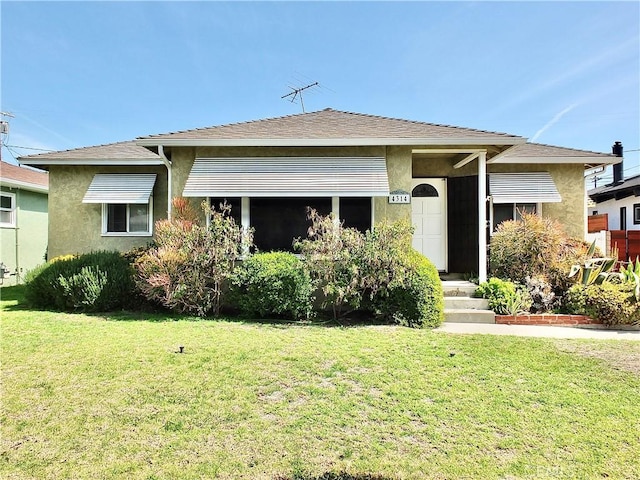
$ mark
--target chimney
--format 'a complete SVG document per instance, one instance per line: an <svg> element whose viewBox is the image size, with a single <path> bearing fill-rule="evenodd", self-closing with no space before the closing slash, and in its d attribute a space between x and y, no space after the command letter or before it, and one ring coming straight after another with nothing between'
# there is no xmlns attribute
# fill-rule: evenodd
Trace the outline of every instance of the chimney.
<svg viewBox="0 0 640 480"><path fill-rule="evenodd" d="M612 153L620 158L620 163L613 165L613 183L617 185L618 184L622 183L623 179L623 163L622 159L623 155L623 147L621 141L616 141L612 147Z"/></svg>

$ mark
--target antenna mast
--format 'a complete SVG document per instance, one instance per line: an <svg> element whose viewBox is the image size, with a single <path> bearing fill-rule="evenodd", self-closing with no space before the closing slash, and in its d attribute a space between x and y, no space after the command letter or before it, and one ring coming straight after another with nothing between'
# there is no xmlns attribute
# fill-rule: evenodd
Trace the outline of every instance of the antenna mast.
<svg viewBox="0 0 640 480"><path fill-rule="evenodd" d="M319 85L318 81L300 88L294 88L290 86L292 92L282 96L282 99L289 97L291 97L290 102L294 102L297 96L299 96L303 113L305 113L302 92L305 90L315 86Z"/></svg>

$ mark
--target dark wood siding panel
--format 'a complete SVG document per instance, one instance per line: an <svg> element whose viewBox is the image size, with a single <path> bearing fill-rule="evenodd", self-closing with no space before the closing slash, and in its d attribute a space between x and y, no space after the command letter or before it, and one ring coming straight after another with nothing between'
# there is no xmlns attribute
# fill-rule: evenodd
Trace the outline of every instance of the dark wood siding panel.
<svg viewBox="0 0 640 480"><path fill-rule="evenodd" d="M461 273L478 273L478 195L477 176L468 176L466 177L452 177L448 178L447 212L448 224L448 264L450 272Z"/></svg>

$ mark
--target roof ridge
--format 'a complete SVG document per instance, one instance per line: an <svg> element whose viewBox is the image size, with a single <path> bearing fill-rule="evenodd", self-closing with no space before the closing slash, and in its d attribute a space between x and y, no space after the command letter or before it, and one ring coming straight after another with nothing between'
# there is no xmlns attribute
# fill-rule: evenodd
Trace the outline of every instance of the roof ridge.
<svg viewBox="0 0 640 480"><path fill-rule="evenodd" d="M516 137L520 136L504 132L499 132L469 127L464 127L439 123L434 123L416 120L402 119L402 118L356 112L344 110L339 110L328 107L323 109L307 112L268 117L257 119L196 128L149 135L137 137L136 140L147 139L151 139L160 136L198 132L214 129L226 128L230 127L250 125L269 121L314 115L324 112L330 112L355 116L373 119L387 120L421 126L426 126L446 128L461 131L466 130L486 134L498 134L502 136Z"/></svg>

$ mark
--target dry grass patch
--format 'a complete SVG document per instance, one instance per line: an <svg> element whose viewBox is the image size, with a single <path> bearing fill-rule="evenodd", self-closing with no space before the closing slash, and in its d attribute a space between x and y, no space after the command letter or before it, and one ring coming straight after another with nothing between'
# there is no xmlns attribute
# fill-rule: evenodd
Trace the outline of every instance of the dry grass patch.
<svg viewBox="0 0 640 480"><path fill-rule="evenodd" d="M601 341L557 341L557 348L561 351L589 358L600 360L612 368L630 372L640 376L640 342L630 342L622 348L619 341L614 340L607 342Z"/></svg>

